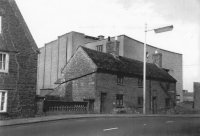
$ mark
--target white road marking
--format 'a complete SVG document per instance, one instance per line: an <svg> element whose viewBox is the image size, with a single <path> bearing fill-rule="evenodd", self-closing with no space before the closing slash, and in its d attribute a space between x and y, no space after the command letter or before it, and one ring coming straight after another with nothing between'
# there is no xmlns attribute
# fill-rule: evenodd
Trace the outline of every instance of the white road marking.
<svg viewBox="0 0 200 136"><path fill-rule="evenodd" d="M145 127L147 124L144 124Z"/></svg>
<svg viewBox="0 0 200 136"><path fill-rule="evenodd" d="M107 131L114 130L118 129L118 127L113 128L103 129L103 131Z"/></svg>
<svg viewBox="0 0 200 136"><path fill-rule="evenodd" d="M166 121L166 123L173 123L175 121Z"/></svg>

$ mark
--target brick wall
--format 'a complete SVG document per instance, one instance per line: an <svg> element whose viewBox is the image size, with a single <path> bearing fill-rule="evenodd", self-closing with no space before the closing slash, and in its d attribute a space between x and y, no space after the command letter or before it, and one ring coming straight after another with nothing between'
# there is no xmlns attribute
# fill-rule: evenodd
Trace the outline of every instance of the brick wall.
<svg viewBox="0 0 200 136"><path fill-rule="evenodd" d="M7 44L10 44L19 52L15 54L10 54L9 74L4 74L4 86L1 86L1 88L8 89L8 112L3 116L8 117L24 117L33 116L35 113L35 99L36 91L37 69L37 51L33 48L32 44L28 38L27 34L24 29L21 22L20 22L18 14L13 9L7 1L3 2L1 2L1 8L5 9L5 14L3 15L2 22L2 32L3 36L6 41Z"/></svg>
<svg viewBox="0 0 200 136"><path fill-rule="evenodd" d="M19 95L17 91L17 75L18 77L17 69L17 65L15 55L15 53L9 53L9 73L0 73L0 90L7 90L8 92L7 109L7 113L0 113L0 119L8 118L10 116L15 117L19 111Z"/></svg>

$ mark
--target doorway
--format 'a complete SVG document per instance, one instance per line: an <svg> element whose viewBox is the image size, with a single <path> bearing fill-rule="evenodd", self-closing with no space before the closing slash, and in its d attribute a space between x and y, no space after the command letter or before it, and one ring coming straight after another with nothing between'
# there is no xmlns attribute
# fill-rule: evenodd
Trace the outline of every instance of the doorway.
<svg viewBox="0 0 200 136"><path fill-rule="evenodd" d="M157 97L155 95L152 99L152 108L153 114L156 114L157 112Z"/></svg>
<svg viewBox="0 0 200 136"><path fill-rule="evenodd" d="M105 105L106 95L108 94L104 93L101 93L100 100L100 113L105 113L106 109L106 103Z"/></svg>

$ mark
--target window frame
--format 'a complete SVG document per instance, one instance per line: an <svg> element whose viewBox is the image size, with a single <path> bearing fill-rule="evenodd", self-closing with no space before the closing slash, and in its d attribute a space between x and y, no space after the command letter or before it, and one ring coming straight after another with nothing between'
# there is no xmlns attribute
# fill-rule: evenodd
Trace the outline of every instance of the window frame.
<svg viewBox="0 0 200 136"><path fill-rule="evenodd" d="M2 64L0 64L0 65L2 65L2 68L0 69L0 72L2 72L2 73L8 73L8 69L9 69L9 54L4 52L0 52L0 55L2 55L2 58L0 58L0 59L2 59L2 60L0 60L0 63L2 63ZM4 60L3 60L3 55L5 55L5 62L4 62ZM3 68L3 66L4 64L3 63L5 63L5 68Z"/></svg>
<svg viewBox="0 0 200 136"><path fill-rule="evenodd" d="M122 75L117 75L117 84L119 85L123 85L124 83L124 76Z"/></svg>
<svg viewBox="0 0 200 136"><path fill-rule="evenodd" d="M123 107L124 101L123 103L124 98L123 100L124 95L122 94L116 94L116 107Z"/></svg>
<svg viewBox="0 0 200 136"><path fill-rule="evenodd" d="M7 112L7 105L8 95L8 91L4 90L0 90L0 113L4 113ZM2 107L2 94L5 93L4 99L3 103L4 101L3 106L3 110Z"/></svg>
<svg viewBox="0 0 200 136"><path fill-rule="evenodd" d="M96 48L97 51L102 52L103 52L103 45L97 45Z"/></svg>

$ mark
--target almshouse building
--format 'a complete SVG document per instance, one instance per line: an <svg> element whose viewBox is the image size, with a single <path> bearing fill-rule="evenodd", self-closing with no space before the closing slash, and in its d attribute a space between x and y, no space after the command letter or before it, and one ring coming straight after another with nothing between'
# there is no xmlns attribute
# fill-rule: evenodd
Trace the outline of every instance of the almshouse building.
<svg viewBox="0 0 200 136"><path fill-rule="evenodd" d="M58 39L51 42L47 43L44 47L40 48L40 53L38 57L38 75L37 90L37 94L45 94L45 91L50 92L54 90L58 86L53 83L61 77L61 72L64 67L80 45L102 52L106 52L106 44L108 39L103 36L94 37L86 35L82 33L74 32L70 32L58 37ZM177 53L165 50L147 44L148 62L151 63L156 63L160 67L164 69L173 77L177 80L176 86L176 90L177 100L182 102L183 79L182 66L182 54ZM118 41L119 47L119 55L132 59L140 61L143 61L143 43L125 35L118 35L120 36L110 38L111 41ZM157 52L157 55L154 53Z"/></svg>
<svg viewBox="0 0 200 136"><path fill-rule="evenodd" d="M14 0L0 0L0 118L2 119L9 118L13 118L34 116L36 108L35 100L36 92L37 68L37 56L39 52L38 48L19 10Z"/></svg>
<svg viewBox="0 0 200 136"><path fill-rule="evenodd" d="M63 77L56 81L58 87L49 95L56 95L67 101L88 101L90 111L96 113L112 113L117 110L123 109L127 112L141 112L143 104L143 84L142 80L143 70L142 72L143 62L124 57L118 55L119 53L119 43L116 41L107 41L106 48L106 53L101 52L97 51L84 47L79 47L75 53L65 66L62 72ZM165 71L154 64L147 63L147 93L146 98L147 102L146 109L148 113L158 113L174 107L176 102L176 80Z"/></svg>

